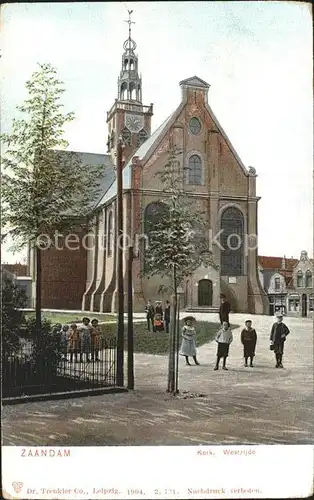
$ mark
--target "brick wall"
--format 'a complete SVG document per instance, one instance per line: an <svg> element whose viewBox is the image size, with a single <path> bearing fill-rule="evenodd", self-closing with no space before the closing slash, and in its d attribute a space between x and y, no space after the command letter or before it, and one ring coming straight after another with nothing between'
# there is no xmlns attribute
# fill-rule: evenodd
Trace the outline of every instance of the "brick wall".
<svg viewBox="0 0 314 500"><path fill-rule="evenodd" d="M53 248L42 252L42 307L56 309L81 309L83 295L85 291L86 281L87 259L87 252L81 244L81 240L84 235L83 233L77 233L80 239L80 243L78 249L72 250L64 248L60 250ZM62 241L59 241L59 246L62 247Z"/></svg>

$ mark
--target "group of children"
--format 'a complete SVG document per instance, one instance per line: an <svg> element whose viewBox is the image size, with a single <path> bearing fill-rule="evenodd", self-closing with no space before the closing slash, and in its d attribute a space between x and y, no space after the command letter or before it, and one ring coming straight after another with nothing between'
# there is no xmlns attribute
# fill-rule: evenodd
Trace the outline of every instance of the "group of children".
<svg viewBox="0 0 314 500"><path fill-rule="evenodd" d="M75 323L62 325L58 324L54 326L53 330L55 334L60 334L60 351L63 355L63 359L67 361L67 354L70 353L70 357L69 362L72 363L74 358L75 362L83 362L85 357L86 362L90 361L100 361L99 356L99 352L102 347L102 342L101 331L97 319L90 320L90 319L86 317L82 319L82 325L79 326Z"/></svg>
<svg viewBox="0 0 314 500"><path fill-rule="evenodd" d="M180 350L180 354L186 358L186 364L190 365L189 361L189 357L193 357L195 365L199 365L196 355L196 341L195 343L196 332L193 324L195 319L192 315L185 318L185 324L182 329L182 341ZM270 338L270 350L274 351L276 358L276 368L283 368L282 361L284 343L289 332L288 328L282 321L282 315L277 315L277 321L272 327ZM233 335L230 326L229 321L223 321L219 330L214 340L218 343L216 362L214 369L215 371L219 369L219 365L221 358L223 361L222 370L228 370L226 363L229 352L230 345L233 340ZM252 328L252 321L248 319L245 323L245 327L241 332L240 339L243 346L244 367L253 367L253 361L255 354L257 339L257 334L254 328Z"/></svg>

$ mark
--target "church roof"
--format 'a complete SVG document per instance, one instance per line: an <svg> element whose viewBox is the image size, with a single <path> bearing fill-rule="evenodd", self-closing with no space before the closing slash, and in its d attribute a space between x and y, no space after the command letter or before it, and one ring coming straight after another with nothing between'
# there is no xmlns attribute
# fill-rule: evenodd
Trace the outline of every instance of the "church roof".
<svg viewBox="0 0 314 500"><path fill-rule="evenodd" d="M174 113L172 113L139 148L132 156L129 160L125 166L123 170L123 189L131 189L131 184L132 162L133 157L139 157L137 158L142 159L147 155L149 151L155 144L158 139L160 139L164 131L166 131L167 127L174 115ZM109 188L102 197L99 202L96 206L98 207L102 205L108 201L112 198L117 195L117 187L116 180L114 180Z"/></svg>
<svg viewBox="0 0 314 500"><path fill-rule="evenodd" d="M58 153L61 153L61 157L64 156L64 157L68 156L70 158L72 153L76 153L78 158L83 165L89 165L95 167L99 165L103 165L102 174L99 180L99 189L101 193L106 192L114 180L115 178L115 174L114 167L112 163L112 159L110 154L102 154L81 152L63 151L58 151ZM91 200L91 209L95 208L95 206L98 206L99 200L99 195L97 199ZM103 196L103 194L100 195Z"/></svg>

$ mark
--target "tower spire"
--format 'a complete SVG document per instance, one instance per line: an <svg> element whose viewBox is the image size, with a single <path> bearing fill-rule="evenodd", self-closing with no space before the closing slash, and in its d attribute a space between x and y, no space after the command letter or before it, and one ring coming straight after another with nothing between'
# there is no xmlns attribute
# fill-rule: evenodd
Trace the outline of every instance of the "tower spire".
<svg viewBox="0 0 314 500"><path fill-rule="evenodd" d="M131 16L133 12L133 10L128 10L129 18L129 19L124 22L128 23L129 27L129 36L128 40L129 42L132 41L131 32L131 25L136 23L133 21L131 21Z"/></svg>
<svg viewBox="0 0 314 500"><path fill-rule="evenodd" d="M142 87L141 78L138 72L138 58L134 51L136 48L136 44L132 37L132 24L136 23L130 19L134 10L128 10L129 19L125 21L128 25L128 39L124 41L123 47L124 51L122 57L122 66L118 82L118 101L134 101L141 104L142 102Z"/></svg>

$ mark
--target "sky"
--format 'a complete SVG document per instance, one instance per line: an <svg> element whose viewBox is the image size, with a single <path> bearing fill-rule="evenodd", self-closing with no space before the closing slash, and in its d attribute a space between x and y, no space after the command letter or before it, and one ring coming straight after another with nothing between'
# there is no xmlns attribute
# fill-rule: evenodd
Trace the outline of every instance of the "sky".
<svg viewBox="0 0 314 500"><path fill-rule="evenodd" d="M1 5L1 89L2 93L1 132L10 132L12 120L16 115L15 107L26 98L25 82L37 68L37 63L48 62L55 66L66 89L63 99L66 111L75 111L76 120L66 127L66 136L71 150L105 154L107 135L106 114L117 96L117 79L120 71L123 41L128 38L127 9L133 10L132 38L136 41L143 84L143 104L154 103L153 131L179 106L181 95L178 82L195 74L210 84L208 101L216 116L245 165L257 169L257 195L261 196L258 212L259 255L298 257L303 249L313 254L313 175L312 22L309 4L287 2L158 2L34 3ZM2 252L2 261L13 262L21 260L25 254L11 254L6 246Z"/></svg>

